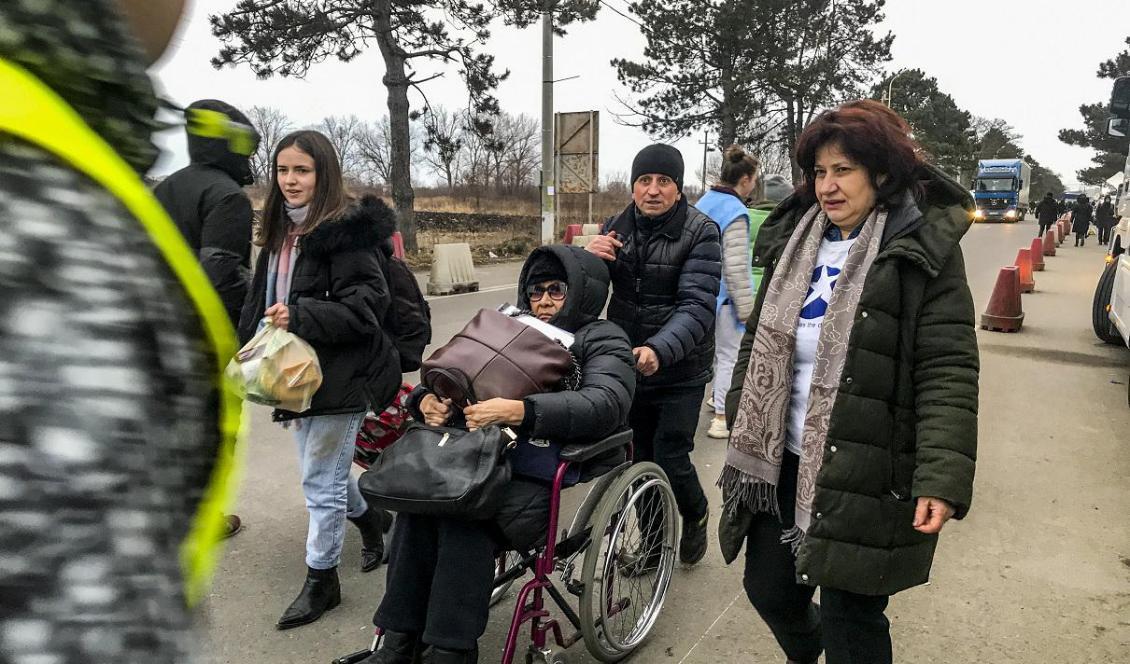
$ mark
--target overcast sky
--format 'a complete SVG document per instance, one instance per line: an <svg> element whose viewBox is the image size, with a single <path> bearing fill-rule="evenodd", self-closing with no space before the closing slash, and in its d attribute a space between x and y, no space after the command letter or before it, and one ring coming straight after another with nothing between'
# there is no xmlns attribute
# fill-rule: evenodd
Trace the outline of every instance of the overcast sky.
<svg viewBox="0 0 1130 664"><path fill-rule="evenodd" d="M1078 169L1088 166L1090 151L1062 144L1056 137L1060 128L1081 126L1078 105L1109 99L1111 82L1094 77L1098 64L1121 50L1130 31L1130 1L1126 0L932 0L888 0L884 28L896 34L889 69L920 68L938 79L940 88L954 96L958 105L980 116L1005 118L1023 136L1022 145L1032 155L1072 184ZM372 120L386 113L386 94L381 82L384 67L375 46L350 64L330 61L312 67L306 78L257 80L246 65L215 71L208 62L221 45L209 32L208 15L229 10L237 0L189 0L189 14L168 52L153 71L164 94L182 105L204 97L220 98L244 109L256 104L282 108L297 125L313 124L328 115L353 115ZM633 154L651 141L642 130L616 124L612 113L621 111L613 93L627 94L608 62L614 57L640 59L645 41L637 26L603 7L595 22L571 28L567 37L555 39L555 79L580 76L555 85L555 106L557 111L601 110L600 164L602 180L613 172L628 172ZM499 69L510 69L510 77L497 91L503 110L540 118L541 28L518 30L497 26L486 50L494 54ZM467 102L455 72L425 85L431 103L459 109ZM158 137L166 153L153 172L163 175L188 163L182 132L173 131ZM677 142L687 161L687 179L691 179L702 160L701 133ZM627 0L607 0L608 4L626 11Z"/></svg>

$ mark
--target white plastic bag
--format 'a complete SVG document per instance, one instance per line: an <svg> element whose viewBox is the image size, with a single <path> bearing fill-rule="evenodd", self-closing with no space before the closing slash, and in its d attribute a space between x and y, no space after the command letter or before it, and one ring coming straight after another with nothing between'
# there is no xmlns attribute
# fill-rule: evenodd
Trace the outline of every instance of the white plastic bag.
<svg viewBox="0 0 1130 664"><path fill-rule="evenodd" d="M299 413L309 409L314 395L321 385L323 377L316 353L308 343L290 332L275 327L267 320L256 335L232 358L226 369L226 374L239 388L242 397L251 402Z"/></svg>

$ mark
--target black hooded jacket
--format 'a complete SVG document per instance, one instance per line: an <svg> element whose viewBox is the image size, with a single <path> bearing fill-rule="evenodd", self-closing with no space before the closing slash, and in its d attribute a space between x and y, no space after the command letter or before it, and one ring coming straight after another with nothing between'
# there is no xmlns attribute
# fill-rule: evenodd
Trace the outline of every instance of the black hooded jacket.
<svg viewBox="0 0 1130 664"><path fill-rule="evenodd" d="M526 416L521 429L532 438L547 438L564 444L591 443L626 428L636 383L635 362L628 336L615 323L599 319L608 297L609 279L607 267L601 259L577 246L547 245L534 250L528 258L519 278L518 307L528 309L530 305L526 292L528 268L537 256L551 255L561 263L567 276L568 292L564 307L548 322L576 335L571 350L581 366L582 383L578 390L545 393L525 398Z"/></svg>
<svg viewBox="0 0 1130 664"><path fill-rule="evenodd" d="M563 245L547 245L534 250L527 259L519 278L517 307L529 310L530 303L525 291L531 265L548 255L557 260L564 268L568 290L564 307L549 323L574 334L574 343L570 349L581 367L581 383L579 389L533 395L525 398L525 418L518 429L523 441L545 439L561 445L593 443L626 428L636 385L635 361L629 341L623 330L615 324L599 318L608 299L609 281L608 269L602 260L581 248ZM617 449L599 456L587 463L581 471L581 479L586 480L604 472L625 459L625 450ZM421 385L409 400L409 408L416 420L423 421L418 405L427 392ZM542 469L532 476L543 478L552 477L557 461L550 456L541 456Z"/></svg>
<svg viewBox="0 0 1130 664"><path fill-rule="evenodd" d="M309 343L316 351L323 374L323 383L315 395L310 409L300 414L275 410L275 420L382 409L393 399L401 381L399 356L381 326L391 301L383 264L385 258L379 247L395 232L395 215L378 197L367 195L334 219L324 221L307 235L300 237L297 246L299 253L291 279L292 285L287 301L290 318L288 330ZM240 318L239 333L241 343L251 340L265 311L269 250L263 249L258 258L254 277Z"/></svg>
<svg viewBox="0 0 1130 664"><path fill-rule="evenodd" d="M251 204L241 185L250 184L252 180L248 157L230 152L226 140L204 138L190 134L187 138L191 164L170 175L156 187L154 192L198 257L207 275L221 297L234 325L238 322L241 305L245 299L248 279L253 215ZM238 122L250 125L246 116L232 106L220 101L207 100L193 104L189 108L204 108L221 112Z"/></svg>

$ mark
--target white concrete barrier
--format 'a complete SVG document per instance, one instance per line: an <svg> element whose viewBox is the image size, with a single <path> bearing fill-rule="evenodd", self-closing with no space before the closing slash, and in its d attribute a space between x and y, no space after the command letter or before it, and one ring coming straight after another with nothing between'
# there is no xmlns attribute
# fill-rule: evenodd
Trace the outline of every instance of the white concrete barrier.
<svg viewBox="0 0 1130 664"><path fill-rule="evenodd" d="M600 235L601 224L582 224L582 235L585 236Z"/></svg>
<svg viewBox="0 0 1130 664"><path fill-rule="evenodd" d="M593 239L599 235L597 234L593 234L589 235L587 234L574 237L572 241L572 246L586 247L589 242Z"/></svg>
<svg viewBox="0 0 1130 664"><path fill-rule="evenodd" d="M476 275L469 243L451 243L449 244L436 244L433 248L433 260L427 290L428 295L447 295L447 294L478 291L479 285Z"/></svg>

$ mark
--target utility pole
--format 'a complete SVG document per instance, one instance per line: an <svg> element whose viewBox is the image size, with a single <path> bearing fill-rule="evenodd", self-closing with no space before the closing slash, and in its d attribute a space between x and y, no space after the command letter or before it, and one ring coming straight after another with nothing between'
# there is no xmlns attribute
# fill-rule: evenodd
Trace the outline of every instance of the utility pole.
<svg viewBox="0 0 1130 664"><path fill-rule="evenodd" d="M703 162L701 174L702 180L701 193L704 195L706 191L707 155L710 150L709 136L709 132L708 130L704 132L704 139L700 142L703 146Z"/></svg>
<svg viewBox="0 0 1130 664"><path fill-rule="evenodd" d="M541 197L542 217L541 240L542 245L553 243L555 238L555 181L554 162L553 63L553 0L543 0L542 25L543 32L542 103L542 166Z"/></svg>

